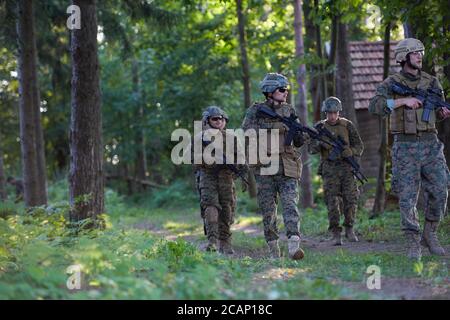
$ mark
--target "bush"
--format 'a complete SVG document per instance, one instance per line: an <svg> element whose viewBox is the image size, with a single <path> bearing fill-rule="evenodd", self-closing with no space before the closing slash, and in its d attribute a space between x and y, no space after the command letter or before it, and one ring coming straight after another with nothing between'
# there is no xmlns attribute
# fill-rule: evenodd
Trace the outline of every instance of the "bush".
<svg viewBox="0 0 450 320"><path fill-rule="evenodd" d="M0 202L0 218L6 219L9 215L10 216L18 214L18 209L16 204L15 204L11 201L6 201L4 202Z"/></svg>
<svg viewBox="0 0 450 320"><path fill-rule="evenodd" d="M163 189L155 189L139 199L136 201L141 205L151 208L162 208L160 207L169 208L173 208L190 206L194 206L198 205L199 199L198 194L193 190L191 185L186 181L178 180Z"/></svg>

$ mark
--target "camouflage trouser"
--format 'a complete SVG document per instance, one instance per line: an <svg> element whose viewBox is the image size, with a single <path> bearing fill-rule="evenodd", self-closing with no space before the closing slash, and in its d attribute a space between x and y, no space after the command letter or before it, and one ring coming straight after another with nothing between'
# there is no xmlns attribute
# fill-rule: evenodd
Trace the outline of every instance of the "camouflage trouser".
<svg viewBox="0 0 450 320"><path fill-rule="evenodd" d="M424 208L425 217L429 216L428 215L429 207L429 196L427 192L423 192ZM450 171L448 167L449 166L446 166L447 176L447 185L448 193L450 196ZM447 216L448 214L449 209L450 209L448 204L450 199L448 196L446 206L444 210L444 216Z"/></svg>
<svg viewBox="0 0 450 320"><path fill-rule="evenodd" d="M231 235L230 228L234 221L234 214L236 203L236 193L232 174L227 170L222 170L217 173L212 173L201 171L199 184L202 213L202 217L205 221L206 232L208 238L213 237L223 240L227 240ZM218 234L214 234L213 230L204 215L205 209L210 206L213 206L217 208L219 213L218 222Z"/></svg>
<svg viewBox="0 0 450 320"><path fill-rule="evenodd" d="M357 184L350 165L342 161L329 161L327 160L322 163L322 175L323 181L325 202L328 210L329 226L329 230L334 231L341 231L340 222L340 218L339 197L342 197L343 204L344 226L349 227L353 227L357 209L357 202L359 194Z"/></svg>
<svg viewBox="0 0 450 320"><path fill-rule="evenodd" d="M300 236L299 229L299 215L297 207L298 197L298 180L294 178L278 175L269 176L265 175L255 175L258 191L257 196L259 212L263 217L264 231L266 242L279 239L277 224L277 210L278 194L280 195L283 211L283 218L287 236L288 238L294 235Z"/></svg>
<svg viewBox="0 0 450 320"><path fill-rule="evenodd" d="M421 187L426 195L426 201L425 218L430 221L440 221L441 217L444 213L446 206L448 194L447 185L447 168L443 152L443 144L438 140L436 136L411 142L398 141L397 135L394 141L392 152L392 191L398 195L401 218L402 230L407 231L420 232L418 213L416 206L418 198L419 191Z"/></svg>

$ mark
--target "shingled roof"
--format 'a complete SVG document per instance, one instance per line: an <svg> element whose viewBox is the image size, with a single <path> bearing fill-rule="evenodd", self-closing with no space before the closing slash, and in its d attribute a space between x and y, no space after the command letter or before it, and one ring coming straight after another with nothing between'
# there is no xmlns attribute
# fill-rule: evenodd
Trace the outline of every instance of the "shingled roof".
<svg viewBox="0 0 450 320"><path fill-rule="evenodd" d="M368 107L370 98L374 95L378 84L383 81L383 56L384 46L383 41L374 42L354 41L350 43L350 53L352 64L353 86L355 109L367 109ZM390 67L389 74L400 71L400 65L395 62L394 50L398 42L399 41L390 41Z"/></svg>

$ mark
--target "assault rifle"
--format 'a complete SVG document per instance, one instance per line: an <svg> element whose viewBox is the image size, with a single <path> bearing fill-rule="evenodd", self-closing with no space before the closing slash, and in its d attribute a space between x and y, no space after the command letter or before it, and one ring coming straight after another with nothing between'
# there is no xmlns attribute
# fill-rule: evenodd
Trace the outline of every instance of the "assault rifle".
<svg viewBox="0 0 450 320"><path fill-rule="evenodd" d="M285 117L281 116L274 111L270 107L262 106L258 108L257 114L262 116L280 120L284 124L289 128L288 133L285 139L285 145L291 145L293 139L295 135L299 132L305 133L309 135L313 139L319 140L324 143L332 145L330 142L325 139L314 129L303 125L297 121L297 117L293 114L289 117Z"/></svg>
<svg viewBox="0 0 450 320"><path fill-rule="evenodd" d="M332 148L331 154L329 160L336 160L344 149L346 144L340 137L335 138L329 130L322 126L316 126L314 129L297 122L297 117L293 114L289 117L284 117L279 115L271 109L265 106L258 107L257 113L263 116L278 119L288 127L288 133L285 139L285 145L290 145L294 137L298 132L302 132L308 134L310 138L321 141L323 143L330 145ZM359 165L353 157L347 157L343 159L352 166L353 175L363 184L369 180L361 173Z"/></svg>
<svg viewBox="0 0 450 320"><path fill-rule="evenodd" d="M245 177L242 170L239 170L236 165L227 163L227 159L226 158L225 153L223 153L223 163L226 167L228 169L234 173L248 186L249 186L249 182L248 181ZM202 144L205 146L209 145L212 141L206 141L202 139Z"/></svg>
<svg viewBox="0 0 450 320"><path fill-rule="evenodd" d="M422 89L412 89L402 84L395 81L392 81L390 85L390 89L395 93L402 96L411 96L416 98L421 101L424 110L422 116L422 121L429 122L431 112L439 108L446 108L450 110L450 104L442 100L442 93L440 89L436 88L430 88L426 90Z"/></svg>
<svg viewBox="0 0 450 320"><path fill-rule="evenodd" d="M339 136L334 136L322 123L318 123L315 127L319 134L328 138L333 146L330 153L328 159L333 161L337 159L341 155L343 151L347 146L344 140ZM362 184L369 181L361 171L359 165L353 156L350 157L344 157L343 160L350 164L352 168L352 173L358 180Z"/></svg>

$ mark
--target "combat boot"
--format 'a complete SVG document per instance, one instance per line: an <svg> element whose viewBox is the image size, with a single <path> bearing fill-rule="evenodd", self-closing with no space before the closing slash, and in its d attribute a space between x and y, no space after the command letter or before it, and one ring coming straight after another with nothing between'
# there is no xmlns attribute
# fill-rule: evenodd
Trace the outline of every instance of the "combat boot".
<svg viewBox="0 0 450 320"><path fill-rule="evenodd" d="M358 238L354 232L353 227L345 227L345 236L348 240L350 242L358 242L359 240Z"/></svg>
<svg viewBox="0 0 450 320"><path fill-rule="evenodd" d="M294 260L301 260L304 256L304 251L299 247L300 241L300 237L295 235L293 236L291 236L288 240L288 249L289 257Z"/></svg>
<svg viewBox="0 0 450 320"><path fill-rule="evenodd" d="M205 216L207 224L207 232L208 244L206 248L206 251L212 252L216 252L217 251L218 243L218 212L217 208L213 206L210 206L205 209Z"/></svg>
<svg viewBox="0 0 450 320"><path fill-rule="evenodd" d="M217 242L218 242L216 238L215 237L212 237L208 238L208 244L206 248L206 251L211 252L216 252L217 250Z"/></svg>
<svg viewBox="0 0 450 320"><path fill-rule="evenodd" d="M234 253L234 251L231 244L231 237L225 240L219 240L219 252L223 254L229 255L233 255Z"/></svg>
<svg viewBox="0 0 450 320"><path fill-rule="evenodd" d="M407 246L407 255L409 259L415 260L419 261L421 258L421 251L420 238L419 234L412 232L406 232L405 234Z"/></svg>
<svg viewBox="0 0 450 320"><path fill-rule="evenodd" d="M439 222L435 222L427 221L426 219L422 237L421 244L427 247L428 247L429 250L431 254L438 255L442 256L445 255L445 251L443 247L441 246L437 237L437 228L439 224Z"/></svg>
<svg viewBox="0 0 450 320"><path fill-rule="evenodd" d="M343 245L341 236L341 232L340 230L337 230L333 231L333 239L332 239L334 243L332 243L336 246L340 246Z"/></svg>
<svg viewBox="0 0 450 320"><path fill-rule="evenodd" d="M280 258L280 249L278 244L278 240L273 240L267 242L269 248L270 256L271 258L276 259Z"/></svg>

